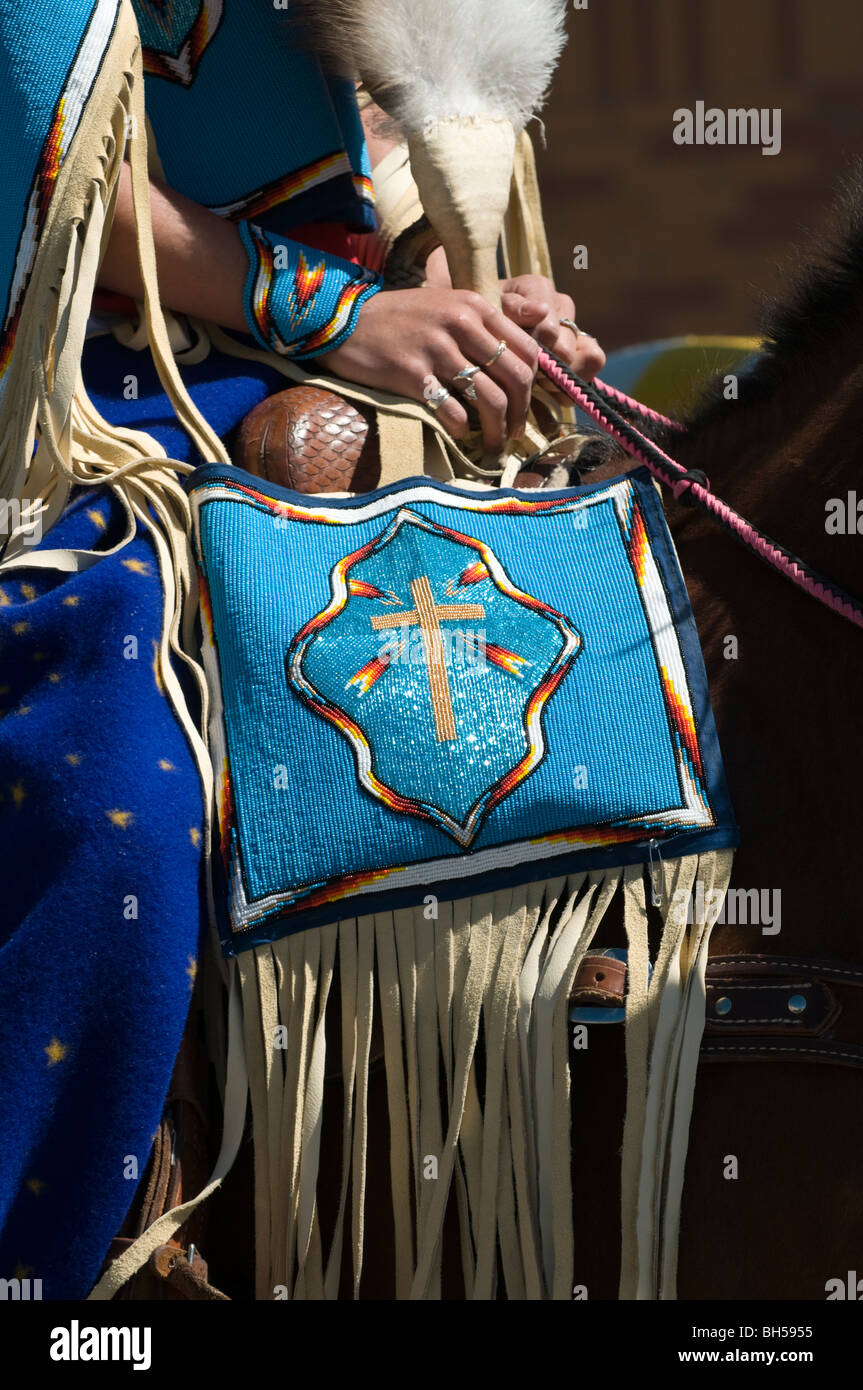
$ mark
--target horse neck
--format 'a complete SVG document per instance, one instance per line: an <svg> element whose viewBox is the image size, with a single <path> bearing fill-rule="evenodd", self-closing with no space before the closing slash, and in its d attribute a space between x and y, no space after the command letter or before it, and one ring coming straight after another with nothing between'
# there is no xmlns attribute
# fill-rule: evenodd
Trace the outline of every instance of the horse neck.
<svg viewBox="0 0 863 1390"><path fill-rule="evenodd" d="M849 344L834 342L832 351L819 351L819 346L776 371L769 385L740 381L740 399L717 401L692 421L688 434L668 442L671 453L686 467L706 471L714 491L788 549L855 595L863 597L863 471L860 458L863 433L863 340L858 332L852 356ZM856 489L860 485L860 531L857 535ZM844 517L844 533L836 530L831 517Z"/></svg>

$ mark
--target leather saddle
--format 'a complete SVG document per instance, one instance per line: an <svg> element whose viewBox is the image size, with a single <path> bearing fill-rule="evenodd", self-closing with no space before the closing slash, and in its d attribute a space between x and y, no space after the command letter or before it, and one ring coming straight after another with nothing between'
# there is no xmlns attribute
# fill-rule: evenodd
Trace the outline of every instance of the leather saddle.
<svg viewBox="0 0 863 1390"><path fill-rule="evenodd" d="M236 433L232 450L233 461L244 470L277 485L308 494L331 492L366 492L374 489L380 481L380 454L371 410L357 405L334 391L303 385L284 389L265 399L244 418ZM515 477L515 487L539 488L553 479L559 484L561 466L565 469L566 481L578 482L577 471L586 471L582 452L578 456L579 470L574 463L574 445L566 436L558 443L554 443L542 459L534 460ZM533 408L541 427L550 431L556 423L540 403L534 402Z"/></svg>

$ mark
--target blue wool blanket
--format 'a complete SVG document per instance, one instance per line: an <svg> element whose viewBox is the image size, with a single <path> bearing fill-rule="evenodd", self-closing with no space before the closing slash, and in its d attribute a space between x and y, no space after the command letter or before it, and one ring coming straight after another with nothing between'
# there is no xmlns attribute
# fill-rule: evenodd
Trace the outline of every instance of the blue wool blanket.
<svg viewBox="0 0 863 1390"><path fill-rule="evenodd" d="M185 737L155 678L153 658L161 627L162 595L152 543L141 533L127 547L76 576L35 569L17 571L0 585L0 996L0 1277L40 1279L43 1298L85 1298L144 1172L178 1049L191 995L204 917L200 782ZM190 459L191 449L159 384L149 354L124 349L109 336L87 342L83 372L95 404L111 420L145 427L175 459ZM222 436L283 380L277 373L215 354L183 374L195 401ZM108 489L78 490L62 519L43 541L44 547L111 548L122 536L126 518ZM139 398L129 402L114 392L130 372L139 380Z"/></svg>

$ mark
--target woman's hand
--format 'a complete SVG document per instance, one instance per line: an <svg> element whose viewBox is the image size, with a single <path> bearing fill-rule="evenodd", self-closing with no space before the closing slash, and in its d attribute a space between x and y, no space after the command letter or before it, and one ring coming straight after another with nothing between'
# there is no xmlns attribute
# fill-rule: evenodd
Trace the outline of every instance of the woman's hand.
<svg viewBox="0 0 863 1390"><path fill-rule="evenodd" d="M437 411L440 421L456 439L464 437L469 427L468 414L458 398L470 383L454 380L461 369L477 364L484 369L472 378L486 450L501 453L507 439L521 436L526 423L538 359L538 343L552 350L588 382L603 368L606 356L592 335L561 324L560 319L575 320L575 302L542 276L526 275L501 282L502 312L493 308L478 294L454 289L441 282L448 273L444 264L429 276L430 282L422 289L379 292L361 308L353 335L339 348L317 359L341 378L418 400L428 400L442 385L453 393ZM494 363L490 362L502 340L508 348ZM559 395L550 381L547 389Z"/></svg>
<svg viewBox="0 0 863 1390"><path fill-rule="evenodd" d="M454 380L463 367L478 365L483 369L473 377L485 448L491 453L501 453L508 438L518 437L524 432L538 360L538 344L530 334L534 322L524 315L518 323L474 292L426 286L418 289L379 292L361 307L353 334L339 348L315 358L343 379L425 402L443 385L453 393L439 408L436 416L455 438L462 438L469 430L468 414L458 399L470 382ZM507 349L492 362L502 341Z"/></svg>
<svg viewBox="0 0 863 1390"><path fill-rule="evenodd" d="M559 322L564 317L576 322L575 303L569 296L559 293L550 279L537 275L524 275L500 282L503 312L511 321L520 325L544 346L557 354L585 380L592 380L605 364L605 355L595 338L581 330L576 334ZM426 266L427 284L438 288L451 285L449 269L443 247L438 246L429 255ZM547 388L558 394L552 383L546 383Z"/></svg>
<svg viewBox="0 0 863 1390"><path fill-rule="evenodd" d="M507 317L533 335L540 343L561 358L585 380L590 381L604 366L606 357L597 340L582 330L577 334L569 327L561 324L561 318L576 321L575 303L569 296L559 293L549 279L535 275L523 275L501 283L502 307Z"/></svg>

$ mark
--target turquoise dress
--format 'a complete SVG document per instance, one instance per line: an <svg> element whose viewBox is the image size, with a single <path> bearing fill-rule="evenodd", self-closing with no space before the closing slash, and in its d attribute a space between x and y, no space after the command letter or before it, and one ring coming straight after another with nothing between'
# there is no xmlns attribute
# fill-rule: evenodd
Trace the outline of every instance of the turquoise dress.
<svg viewBox="0 0 863 1390"><path fill-rule="evenodd" d="M213 211L236 220L249 219L273 231L288 232L291 227L320 220L342 222L358 232L375 228L370 167L352 81L325 74L288 8L231 0L133 0L144 50L148 112L168 184Z"/></svg>

